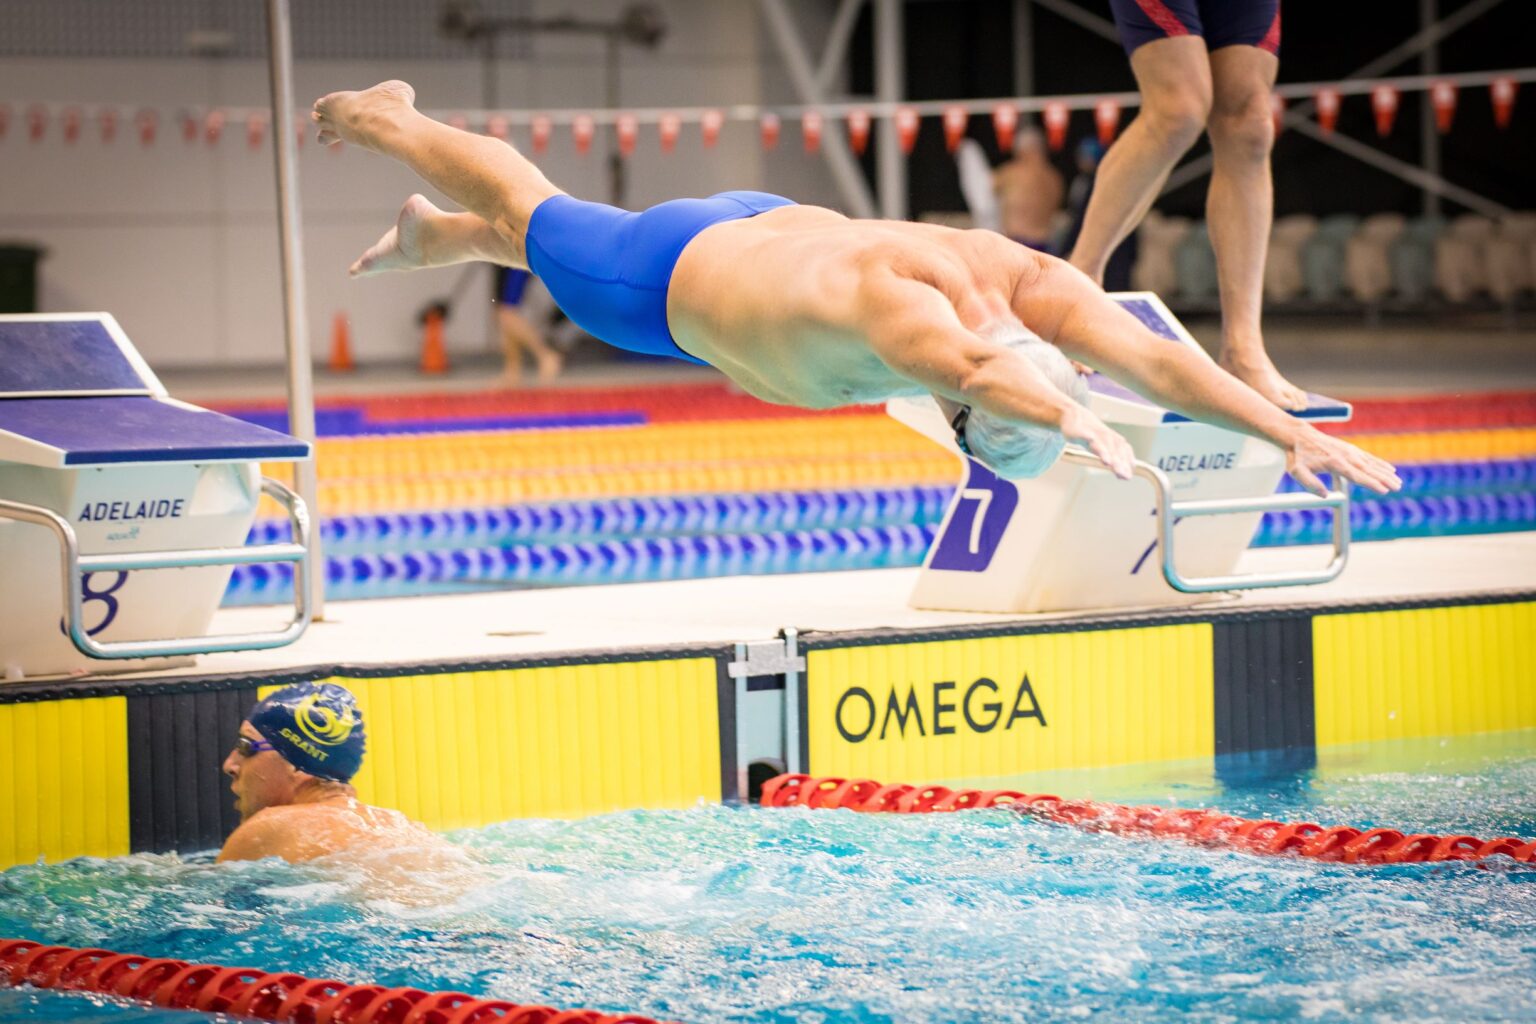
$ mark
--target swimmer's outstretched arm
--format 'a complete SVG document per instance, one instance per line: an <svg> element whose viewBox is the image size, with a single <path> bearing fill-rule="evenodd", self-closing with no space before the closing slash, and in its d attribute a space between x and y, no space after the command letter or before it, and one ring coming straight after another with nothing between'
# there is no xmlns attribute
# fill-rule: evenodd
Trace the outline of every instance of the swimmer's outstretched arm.
<svg viewBox="0 0 1536 1024"><path fill-rule="evenodd" d="M1057 429L1068 439L1088 447L1117 477L1130 478L1135 457L1127 440L1050 382L1031 360L1008 347L986 339L963 327L950 301L934 287L892 272L867 274L859 290L857 327L869 340L872 350L892 371L929 389L949 416L954 411L945 402L969 406L1005 420L1020 421Z"/></svg>
<svg viewBox="0 0 1536 1024"><path fill-rule="evenodd" d="M450 127L425 116L414 108L414 90L405 82L389 81L360 92L336 92L316 100L312 115L322 145L345 141L401 161L439 191L488 223L512 245L519 265L527 264L523 247L528 221L534 209L545 199L561 193L540 171L507 142Z"/></svg>
<svg viewBox="0 0 1536 1024"><path fill-rule="evenodd" d="M1287 452L1288 467L1294 479L1316 494L1327 493L1317 473L1334 473L1380 494L1400 489L1402 483L1389 463L1290 416L1210 360L1159 337L1103 292L1091 279L1062 260L1039 255L1039 273L1021 280L1012 302L1015 315L1072 358L1087 363L1151 399L1192 418L1270 440Z"/></svg>

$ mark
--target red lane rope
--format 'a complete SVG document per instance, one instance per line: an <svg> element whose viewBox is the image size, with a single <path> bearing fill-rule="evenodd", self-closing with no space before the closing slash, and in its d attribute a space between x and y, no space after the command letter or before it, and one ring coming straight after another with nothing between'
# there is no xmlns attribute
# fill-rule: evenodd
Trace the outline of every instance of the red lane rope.
<svg viewBox="0 0 1536 1024"><path fill-rule="evenodd" d="M655 1020L637 1015L612 1015L589 1009L565 1010L480 998L457 992L429 993L417 988L356 985L298 975L115 953L107 950L51 946L33 941L0 939L0 984L101 993L147 1002L164 1008L192 1010L292 1024L592 1024L657 1024Z"/></svg>
<svg viewBox="0 0 1536 1024"><path fill-rule="evenodd" d="M873 780L785 774L768 781L762 789L761 804L766 807L838 808L869 813L928 813L1002 807L1086 830L1181 840L1198 845L1232 848L1252 853L1297 855L1330 861L1370 864L1470 861L1506 856L1523 863L1536 863L1536 842L1508 836L1486 840L1462 835L1405 834L1385 827L1363 830L1350 827L1245 819L1210 810L1124 805L1005 790L950 789L939 785L882 784Z"/></svg>

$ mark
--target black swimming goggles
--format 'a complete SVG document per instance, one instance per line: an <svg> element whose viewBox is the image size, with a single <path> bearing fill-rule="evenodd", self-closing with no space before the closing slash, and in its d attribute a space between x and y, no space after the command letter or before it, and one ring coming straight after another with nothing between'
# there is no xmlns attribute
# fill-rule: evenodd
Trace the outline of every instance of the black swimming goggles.
<svg viewBox="0 0 1536 1024"><path fill-rule="evenodd" d="M970 456L974 454L968 442L966 434L966 428L972 409L968 406L962 406L956 414L950 424L955 436L956 445L964 455Z"/></svg>

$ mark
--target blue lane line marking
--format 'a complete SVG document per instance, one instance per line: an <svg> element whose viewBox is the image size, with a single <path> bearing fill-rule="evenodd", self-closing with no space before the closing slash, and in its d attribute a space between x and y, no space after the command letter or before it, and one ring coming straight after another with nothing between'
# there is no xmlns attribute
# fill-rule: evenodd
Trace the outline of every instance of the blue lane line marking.
<svg viewBox="0 0 1536 1024"><path fill-rule="evenodd" d="M478 432L494 430L529 430L559 428L645 425L649 420L643 412L588 413L369 421L361 409L321 409L316 411L317 435L323 437ZM225 410L226 414L250 423L276 430L287 430L287 412L282 410L235 410Z"/></svg>

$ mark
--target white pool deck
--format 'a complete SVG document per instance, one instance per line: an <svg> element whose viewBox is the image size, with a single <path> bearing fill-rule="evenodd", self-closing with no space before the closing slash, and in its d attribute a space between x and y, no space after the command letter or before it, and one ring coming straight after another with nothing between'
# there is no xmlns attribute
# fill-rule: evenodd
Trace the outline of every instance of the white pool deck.
<svg viewBox="0 0 1536 1024"><path fill-rule="evenodd" d="M838 632L891 628L918 630L973 624L1098 620L1141 616L1148 608L1053 614L1005 615L915 610L906 603L919 569L905 569L738 577L326 603L324 620L315 623L297 643L281 649L200 656L192 667L148 673L154 676L275 673L339 663L355 666L408 664L453 660L517 660L638 648L731 643L775 638L781 628ZM1260 609L1300 605L1339 605L1478 596L1536 590L1536 532L1355 544L1344 576L1330 584L1217 595L1194 609ZM214 618L213 632L239 632L273 627L289 612L285 606L221 609ZM1251 549L1239 569L1311 566L1326 561L1327 548Z"/></svg>

